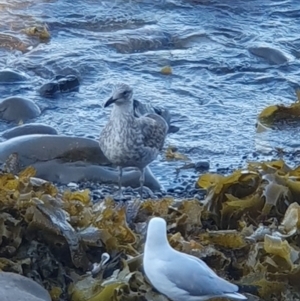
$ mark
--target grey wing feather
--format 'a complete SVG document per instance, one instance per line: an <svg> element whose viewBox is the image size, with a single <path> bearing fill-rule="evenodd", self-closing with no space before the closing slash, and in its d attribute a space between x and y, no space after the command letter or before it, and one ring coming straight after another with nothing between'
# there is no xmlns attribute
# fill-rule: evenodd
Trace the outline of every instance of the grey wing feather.
<svg viewBox="0 0 300 301"><path fill-rule="evenodd" d="M165 120L157 114L149 113L137 119L140 125L143 137L143 141L144 145L153 148L157 148L158 150L162 150L168 129L168 126Z"/></svg>
<svg viewBox="0 0 300 301"><path fill-rule="evenodd" d="M140 117L148 113L155 113L155 111L153 107L148 103L144 103L139 101L135 99L133 100L134 114L136 117Z"/></svg>
<svg viewBox="0 0 300 301"><path fill-rule="evenodd" d="M179 264L177 263L181 261L179 257L178 260L169 263L168 267L166 268L164 272L168 279L176 285L180 289L187 291L187 294L191 296L197 296L212 295L219 296L228 293L233 293L238 291L238 286L227 281L221 278L216 274L203 262L193 257L185 257L184 261Z"/></svg>
<svg viewBox="0 0 300 301"><path fill-rule="evenodd" d="M140 117L147 114L151 113L156 114L160 116L165 120L168 125L168 133L175 133L179 131L179 127L175 126L176 125L171 124L171 114L169 110L165 108L157 106L153 106L149 103L143 103L135 99L133 101L134 113L135 117Z"/></svg>

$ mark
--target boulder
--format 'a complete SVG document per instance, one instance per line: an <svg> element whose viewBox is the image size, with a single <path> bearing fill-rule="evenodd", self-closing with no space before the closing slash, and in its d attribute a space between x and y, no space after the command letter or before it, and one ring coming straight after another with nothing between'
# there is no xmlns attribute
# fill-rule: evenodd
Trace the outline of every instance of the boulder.
<svg viewBox="0 0 300 301"><path fill-rule="evenodd" d="M34 281L24 276L15 273L5 272L0 272L0 300L3 301L51 301L51 298L49 294L41 285Z"/></svg>
<svg viewBox="0 0 300 301"><path fill-rule="evenodd" d="M39 107L32 101L31 100L19 97L10 97L5 99L0 102L0 118L9 121L19 122L34 118L40 115L41 111Z"/></svg>
<svg viewBox="0 0 300 301"><path fill-rule="evenodd" d="M277 49L275 49L271 47L264 46L260 46L258 47L251 47L248 49L250 53L254 55L264 59L265 60L270 64L277 65L284 64L288 62L288 58L284 53Z"/></svg>
<svg viewBox="0 0 300 301"><path fill-rule="evenodd" d="M26 124L14 127L5 131L0 135L5 139L9 139L20 136L34 134L45 134L58 135L57 130L50 126L44 124L34 123L29 123L31 124Z"/></svg>
<svg viewBox="0 0 300 301"><path fill-rule="evenodd" d="M71 182L94 181L107 184L110 183L118 184L118 169L111 165L100 149L98 141L92 139L59 135L26 135L10 139L0 143L0 160L3 164L11 154L18 153L18 163L21 169L31 165L37 170L36 178L37 177L53 182L57 182L63 184L67 184ZM133 168L124 168L122 179L123 186L139 187L139 182L140 172ZM154 176L149 167L145 171L145 185L154 191L159 191L161 187L158 181Z"/></svg>
<svg viewBox="0 0 300 301"><path fill-rule="evenodd" d="M4 83L9 84L24 82L28 79L27 78L21 74L11 70L1 70L0 73L0 83Z"/></svg>

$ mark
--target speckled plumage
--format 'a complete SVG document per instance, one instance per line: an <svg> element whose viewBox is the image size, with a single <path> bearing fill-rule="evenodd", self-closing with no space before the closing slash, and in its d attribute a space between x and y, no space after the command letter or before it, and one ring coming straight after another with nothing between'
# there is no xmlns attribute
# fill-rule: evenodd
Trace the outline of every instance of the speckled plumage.
<svg viewBox="0 0 300 301"><path fill-rule="evenodd" d="M156 114L147 114L138 118L134 116L133 103L132 97L133 95L132 89L126 84L118 84L115 89L111 98L107 101L105 107L113 103L113 108L108 122L101 132L99 141L100 147L104 154L111 163L119 167L120 171L119 188L121 188L122 167L135 167L141 170L141 192L144 180L144 168L155 159L163 147L168 130L168 126L165 120L160 116Z"/></svg>

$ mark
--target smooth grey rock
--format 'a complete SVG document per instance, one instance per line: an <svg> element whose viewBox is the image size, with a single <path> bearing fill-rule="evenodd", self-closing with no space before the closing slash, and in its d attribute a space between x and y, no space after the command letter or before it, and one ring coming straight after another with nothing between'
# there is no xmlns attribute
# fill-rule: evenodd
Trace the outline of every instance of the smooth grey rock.
<svg viewBox="0 0 300 301"><path fill-rule="evenodd" d="M57 182L63 184L67 184L71 182L93 181L108 184L112 183L117 184L118 178L118 173L116 169L108 166L100 166L82 161L70 162L63 162L60 160L53 160L45 162L38 162L31 165L36 168L38 172L37 177L53 182ZM130 186L135 188L139 187L139 182L140 172L133 168L123 168L122 185L125 187ZM160 185L149 168L145 170L145 185L154 191L160 190Z"/></svg>
<svg viewBox="0 0 300 301"><path fill-rule="evenodd" d="M251 47L248 49L250 53L251 53L266 60L268 63L273 64L278 64L278 65L287 63L288 61L288 59L284 53L280 51L280 50L265 46L260 46L262 47Z"/></svg>
<svg viewBox="0 0 300 301"><path fill-rule="evenodd" d="M14 71L10 70L1 70L0 73L0 83L10 83L10 84L22 82L26 81L27 79L26 77Z"/></svg>
<svg viewBox="0 0 300 301"><path fill-rule="evenodd" d="M50 126L43 124L33 123L31 124L26 124L14 127L3 132L1 136L6 139L9 139L20 136L34 134L45 134L56 135L58 134L57 130Z"/></svg>
<svg viewBox="0 0 300 301"><path fill-rule="evenodd" d="M10 97L5 99L0 102L0 118L1 118L7 121L13 121L17 122L22 121L20 120L25 121L29 119L34 118L40 115L41 111L39 107L32 101L31 100L19 97Z"/></svg>
<svg viewBox="0 0 300 301"><path fill-rule="evenodd" d="M110 163L101 151L98 141L92 139L57 135L25 135L10 139L0 143L0 162L5 162L10 154L14 153L18 154L20 168L24 168L27 166L32 165L37 171L36 177L44 179L53 182L58 182L62 184L67 184L70 182L93 181L97 181L101 183L112 183L116 184L118 181L118 173L117 169L112 167ZM124 186L139 187L139 182L140 172L132 168L124 168L122 180ZM161 187L158 181L151 172L150 168L145 169L145 185L154 191L159 191Z"/></svg>
<svg viewBox="0 0 300 301"><path fill-rule="evenodd" d="M3 301L51 301L51 298L48 292L40 285L36 282L31 279L21 275L15 273L5 272L0 272L0 300Z"/></svg>

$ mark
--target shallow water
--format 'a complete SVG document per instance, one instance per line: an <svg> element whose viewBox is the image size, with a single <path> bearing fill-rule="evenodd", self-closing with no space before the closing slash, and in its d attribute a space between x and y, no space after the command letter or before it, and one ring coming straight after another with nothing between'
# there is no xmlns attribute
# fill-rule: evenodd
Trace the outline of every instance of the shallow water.
<svg viewBox="0 0 300 301"><path fill-rule="evenodd" d="M277 1L242 0L230 1L155 0L85 1L52 0L47 1L29 0L6 0L0 2L0 32L14 34L34 48L25 54L17 50L0 49L0 69L8 68L22 72L31 78L20 86L0 86L1 97L19 95L32 99L42 108L56 107L55 111L46 109L36 121L52 125L64 134L97 138L109 112L100 106L109 95L113 84L117 81L124 81L134 86L135 98L168 107L172 112L180 131L169 136L166 143L177 146L180 152L187 154L194 162L210 160L212 170L218 167L239 166L242 157L262 148L261 139L271 146L294 147L299 136L297 130L270 133L262 138L257 136L255 126L257 115L265 106L276 103L290 104L295 98L295 89L298 85L300 72L299 53L300 4L297 0ZM36 90L57 74L74 74L79 76L81 84L79 92L64 94L55 99L42 98ZM151 164L152 169L166 187L172 186L176 176L173 168L182 166L184 162L167 162L163 156ZM247 48L262 45L273 47L285 53L289 60L287 64L275 65L250 53ZM19 31L25 27L46 22L51 33L51 40L47 43L36 44ZM160 70L165 64L173 67L173 76L161 75ZM0 130L13 126L1 123Z"/></svg>

